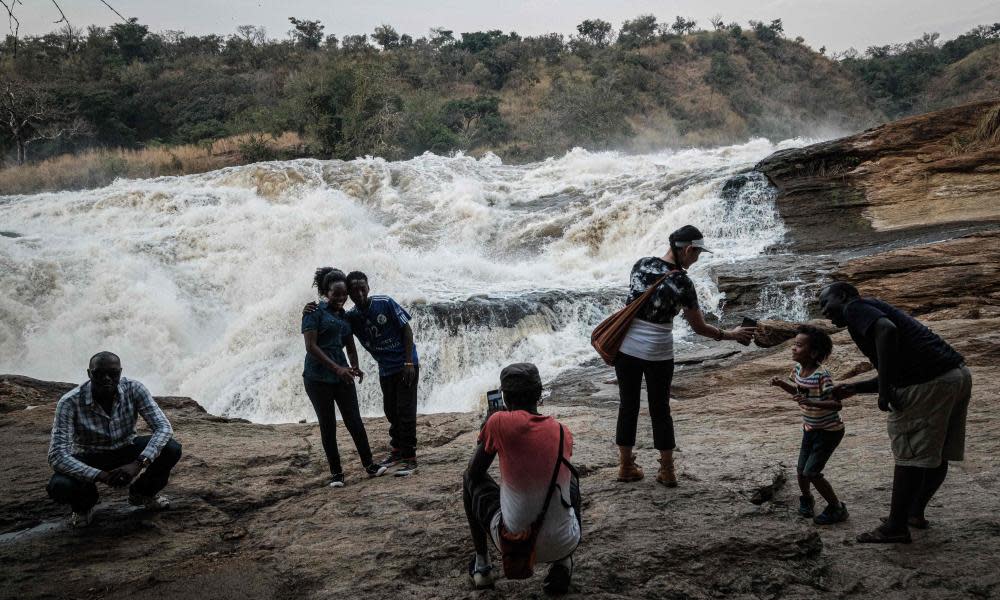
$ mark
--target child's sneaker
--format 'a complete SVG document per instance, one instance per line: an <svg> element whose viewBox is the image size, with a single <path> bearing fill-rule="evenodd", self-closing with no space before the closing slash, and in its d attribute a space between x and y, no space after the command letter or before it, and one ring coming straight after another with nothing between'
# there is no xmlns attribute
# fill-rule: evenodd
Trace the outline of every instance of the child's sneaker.
<svg viewBox="0 0 1000 600"><path fill-rule="evenodd" d="M813 520L816 525L829 525L845 521L848 517L848 512L845 505L842 501L838 507L833 507L832 505L828 505L823 512L816 516Z"/></svg>
<svg viewBox="0 0 1000 600"><path fill-rule="evenodd" d="M387 471L387 467L378 463L372 463L365 468L366 472L370 478L378 477L382 475Z"/></svg>
<svg viewBox="0 0 1000 600"><path fill-rule="evenodd" d="M815 499L811 496L800 496L800 504L798 510L798 515L805 517L813 517L814 513Z"/></svg>
<svg viewBox="0 0 1000 600"><path fill-rule="evenodd" d="M327 487L334 488L342 488L345 486L344 477L343 473L337 473L332 476L330 481Z"/></svg>
<svg viewBox="0 0 1000 600"><path fill-rule="evenodd" d="M400 467L394 472L394 476L399 477L403 477L411 475L417 471L417 463L415 458L408 458L410 459L405 459L400 463Z"/></svg>

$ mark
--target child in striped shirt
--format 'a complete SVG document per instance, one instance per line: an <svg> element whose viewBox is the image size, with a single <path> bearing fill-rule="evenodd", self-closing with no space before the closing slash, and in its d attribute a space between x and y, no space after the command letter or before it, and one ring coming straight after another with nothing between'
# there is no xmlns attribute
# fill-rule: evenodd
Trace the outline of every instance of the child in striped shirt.
<svg viewBox="0 0 1000 600"><path fill-rule="evenodd" d="M798 482L801 492L799 514L805 517L813 517L815 502L811 493L811 486L829 503L825 510L812 519L817 524L826 525L844 521L848 516L846 505L839 500L830 484L823 476L822 470L844 436L844 425L839 414L842 404L833 395L834 383L829 373L821 364L832 352L832 341L828 334L813 326L803 325L798 330L792 346L792 357L797 362L789 379L773 378L770 384L781 388L793 395L801 409L803 417L803 435L797 467Z"/></svg>

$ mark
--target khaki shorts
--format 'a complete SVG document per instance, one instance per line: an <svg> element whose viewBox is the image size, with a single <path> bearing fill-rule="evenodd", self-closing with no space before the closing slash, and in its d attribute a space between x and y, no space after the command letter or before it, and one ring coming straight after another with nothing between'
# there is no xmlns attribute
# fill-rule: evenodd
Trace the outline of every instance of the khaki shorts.
<svg viewBox="0 0 1000 600"><path fill-rule="evenodd" d="M962 366L951 370L927 382L896 389L894 408L887 418L887 428L896 465L930 468L938 467L942 460L959 461L964 460L964 452L968 406L971 397L972 379L969 368Z"/></svg>

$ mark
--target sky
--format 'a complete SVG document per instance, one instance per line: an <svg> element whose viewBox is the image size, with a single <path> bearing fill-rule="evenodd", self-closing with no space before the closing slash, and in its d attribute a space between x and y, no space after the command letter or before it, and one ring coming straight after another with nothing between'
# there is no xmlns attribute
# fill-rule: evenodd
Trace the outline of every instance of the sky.
<svg viewBox="0 0 1000 600"><path fill-rule="evenodd" d="M230 34L240 25L264 26L270 38L284 38L290 28L288 17L319 20L325 25L325 33L338 35L369 33L378 25L391 24L397 31L417 37L425 36L432 27L442 27L456 32L498 29L532 35L554 32L570 35L581 20L598 18L611 22L617 31L624 20L643 14L655 14L659 20L672 22L677 14L694 19L706 29L712 16L721 15L725 22L782 19L787 37L802 36L810 46L837 52L853 47L863 51L867 46L909 41L927 32L938 32L945 41L981 24L1000 22L1000 0L776 0L753 2L742 0L688 0L674 1L628 0L504 0L370 0L346 2L342 0L106 0L126 17L135 17L153 31L180 30L190 34ZM15 12L21 22L21 35L42 34L55 29L59 14L51 0L22 0ZM57 0L71 23L78 28L93 24L106 26L118 22L118 17L99 0Z"/></svg>

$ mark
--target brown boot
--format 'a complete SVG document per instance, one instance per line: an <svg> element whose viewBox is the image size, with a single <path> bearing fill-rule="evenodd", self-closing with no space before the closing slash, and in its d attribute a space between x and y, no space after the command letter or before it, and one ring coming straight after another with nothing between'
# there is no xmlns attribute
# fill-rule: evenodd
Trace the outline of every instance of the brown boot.
<svg viewBox="0 0 1000 600"><path fill-rule="evenodd" d="M641 480L644 476L643 470L635 464L635 455L632 451L632 447L627 447L619 446L619 468L617 480L623 482L632 482Z"/></svg>
<svg viewBox="0 0 1000 600"><path fill-rule="evenodd" d="M677 480L672 456L673 450L661 450L661 458L659 459L660 467L657 476L657 481L667 487L677 487Z"/></svg>

